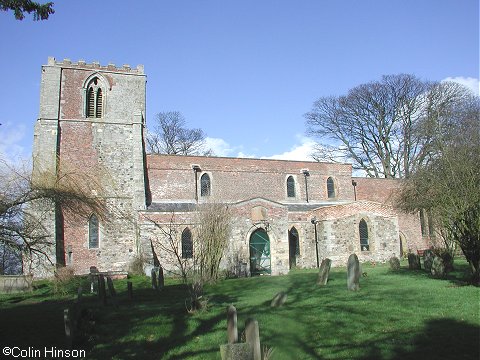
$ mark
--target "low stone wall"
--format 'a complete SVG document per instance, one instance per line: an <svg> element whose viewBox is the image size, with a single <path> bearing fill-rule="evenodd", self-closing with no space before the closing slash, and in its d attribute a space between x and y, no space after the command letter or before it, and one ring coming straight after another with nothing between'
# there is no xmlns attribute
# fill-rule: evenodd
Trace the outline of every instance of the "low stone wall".
<svg viewBox="0 0 480 360"><path fill-rule="evenodd" d="M30 291L32 290L33 275L2 275L0 278L0 293L10 293Z"/></svg>

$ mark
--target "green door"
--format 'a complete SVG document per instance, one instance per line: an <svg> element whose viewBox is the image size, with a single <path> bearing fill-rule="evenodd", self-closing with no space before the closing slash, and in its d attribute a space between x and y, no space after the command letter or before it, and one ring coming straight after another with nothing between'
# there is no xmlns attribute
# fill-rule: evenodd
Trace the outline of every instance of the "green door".
<svg viewBox="0 0 480 360"><path fill-rule="evenodd" d="M265 274L271 274L270 246L269 238L267 232L263 229L258 229L254 232L253 232L250 238L250 271L252 276L256 275Z"/></svg>

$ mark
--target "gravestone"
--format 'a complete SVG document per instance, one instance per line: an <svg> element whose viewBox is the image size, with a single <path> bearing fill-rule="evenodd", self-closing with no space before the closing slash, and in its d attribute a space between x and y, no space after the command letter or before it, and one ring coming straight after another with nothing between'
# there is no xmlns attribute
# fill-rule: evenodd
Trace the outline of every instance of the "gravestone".
<svg viewBox="0 0 480 360"><path fill-rule="evenodd" d="M434 256L434 257L431 268L431 275L437 278L442 278L446 277L446 268L444 260L439 256Z"/></svg>
<svg viewBox="0 0 480 360"><path fill-rule="evenodd" d="M356 254L351 254L348 259L347 266L347 289L351 291L358 291L359 289L359 281L361 273L360 270L360 266L358 258Z"/></svg>
<svg viewBox="0 0 480 360"><path fill-rule="evenodd" d="M254 360L253 353L253 349L249 343L235 343L233 344L226 344L220 345L220 352L222 360Z"/></svg>
<svg viewBox="0 0 480 360"><path fill-rule="evenodd" d="M400 260L395 256L394 256L389 259L390 270L396 271L400 270Z"/></svg>
<svg viewBox="0 0 480 360"><path fill-rule="evenodd" d="M408 256L409 269L412 270L420 270L421 268L420 258L418 255L411 253L409 253Z"/></svg>
<svg viewBox="0 0 480 360"><path fill-rule="evenodd" d="M157 290L158 290L158 284L157 279L156 272L155 268L152 268L151 273L152 289Z"/></svg>
<svg viewBox="0 0 480 360"><path fill-rule="evenodd" d="M283 306L287 299L287 295L286 292L282 291L278 293L277 293L271 302L271 307L278 307Z"/></svg>
<svg viewBox="0 0 480 360"><path fill-rule="evenodd" d="M64 326L66 339L66 343L68 348L71 348L73 344L74 330L74 326L71 312L69 308L65 308L67 309L64 309Z"/></svg>
<svg viewBox="0 0 480 360"><path fill-rule="evenodd" d="M90 289L91 293L98 292L98 276L99 272L97 268L95 266L91 266L90 268L90 272L89 276L91 284Z"/></svg>
<svg viewBox="0 0 480 360"><path fill-rule="evenodd" d="M317 285L324 286L327 284L330 270L331 266L331 260L327 258L328 259L323 259L319 270L319 273L317 281Z"/></svg>
<svg viewBox="0 0 480 360"><path fill-rule="evenodd" d="M80 303L82 299L82 295L83 289L81 286L77 288L77 302Z"/></svg>
<svg viewBox="0 0 480 360"><path fill-rule="evenodd" d="M98 277L98 291L99 297L105 307L107 304L107 300L105 284L105 280L103 275L101 273Z"/></svg>
<svg viewBox="0 0 480 360"><path fill-rule="evenodd" d="M162 266L159 267L158 278L158 286L160 290L164 288L164 284L165 282L163 268Z"/></svg>
<svg viewBox="0 0 480 360"><path fill-rule="evenodd" d="M229 305L227 309L227 331L228 343L230 344L237 343L238 341L237 317L237 313L236 309L233 305Z"/></svg>
<svg viewBox="0 0 480 360"><path fill-rule="evenodd" d="M424 253L423 257L424 259L424 267L425 271L430 272L431 272L431 270L433 262L435 256L432 250L425 250Z"/></svg>
<svg viewBox="0 0 480 360"><path fill-rule="evenodd" d="M261 350L259 332L259 328L258 321L252 318L248 318L246 322L245 329L246 343L250 344L253 349L253 360L261 360Z"/></svg>
<svg viewBox="0 0 480 360"><path fill-rule="evenodd" d="M116 293L113 282L110 276L108 276L107 279L107 285L109 290L113 305L116 307L118 306L116 295Z"/></svg>

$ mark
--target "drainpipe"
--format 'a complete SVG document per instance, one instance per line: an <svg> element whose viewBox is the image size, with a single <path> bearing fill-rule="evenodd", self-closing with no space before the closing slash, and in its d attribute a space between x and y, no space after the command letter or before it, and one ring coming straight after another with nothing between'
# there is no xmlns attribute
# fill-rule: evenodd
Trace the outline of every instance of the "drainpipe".
<svg viewBox="0 0 480 360"><path fill-rule="evenodd" d="M304 176L305 180L305 186L306 200L307 204L309 202L308 191L308 184L307 177L311 176L308 169L302 169L302 172Z"/></svg>
<svg viewBox="0 0 480 360"><path fill-rule="evenodd" d="M319 262L318 245L318 240L317 227L318 221L316 217L313 217L311 220L311 222L314 226L315 239L316 255L317 268L319 268Z"/></svg>
<svg viewBox="0 0 480 360"><path fill-rule="evenodd" d="M352 179L352 185L354 189L354 198L355 202L357 200L356 191L357 182L356 181Z"/></svg>
<svg viewBox="0 0 480 360"><path fill-rule="evenodd" d="M198 204L198 178L197 173L201 171L201 169L199 165L194 164L192 165L191 165L194 172L195 184L195 199Z"/></svg>

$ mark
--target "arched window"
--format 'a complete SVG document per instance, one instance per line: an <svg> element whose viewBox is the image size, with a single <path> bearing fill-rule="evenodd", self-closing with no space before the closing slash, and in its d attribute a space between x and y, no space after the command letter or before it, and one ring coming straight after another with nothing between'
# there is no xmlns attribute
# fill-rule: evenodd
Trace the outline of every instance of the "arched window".
<svg viewBox="0 0 480 360"><path fill-rule="evenodd" d="M95 78L91 79L87 86L86 107L86 117L91 118L101 118L103 115L103 100L104 102L103 92L101 87L101 83L98 77L93 77Z"/></svg>
<svg viewBox="0 0 480 360"><path fill-rule="evenodd" d="M292 255L300 256L299 238L299 235L297 229L294 227L292 227L289 232L290 251Z"/></svg>
<svg viewBox="0 0 480 360"><path fill-rule="evenodd" d="M359 224L360 245L361 251L369 251L369 242L368 227L366 221L362 219Z"/></svg>
<svg viewBox="0 0 480 360"><path fill-rule="evenodd" d="M292 198L296 197L295 196L295 181L292 175L287 178L287 197Z"/></svg>
<svg viewBox="0 0 480 360"><path fill-rule="evenodd" d="M88 225L89 229L88 237L89 241L89 248L98 248L99 246L99 224L98 217L94 214L93 213L89 219Z"/></svg>
<svg viewBox="0 0 480 360"><path fill-rule="evenodd" d="M201 176L200 183L201 191L201 195L202 197L211 195L211 183L209 175L206 173L205 173Z"/></svg>
<svg viewBox="0 0 480 360"><path fill-rule="evenodd" d="M335 193L335 186L334 181L332 177L329 177L327 180L327 190L328 198L335 198L336 194Z"/></svg>
<svg viewBox="0 0 480 360"><path fill-rule="evenodd" d="M181 237L182 253L182 258L184 259L188 259L193 258L193 244L191 230L190 232L189 228L185 228L182 233Z"/></svg>

